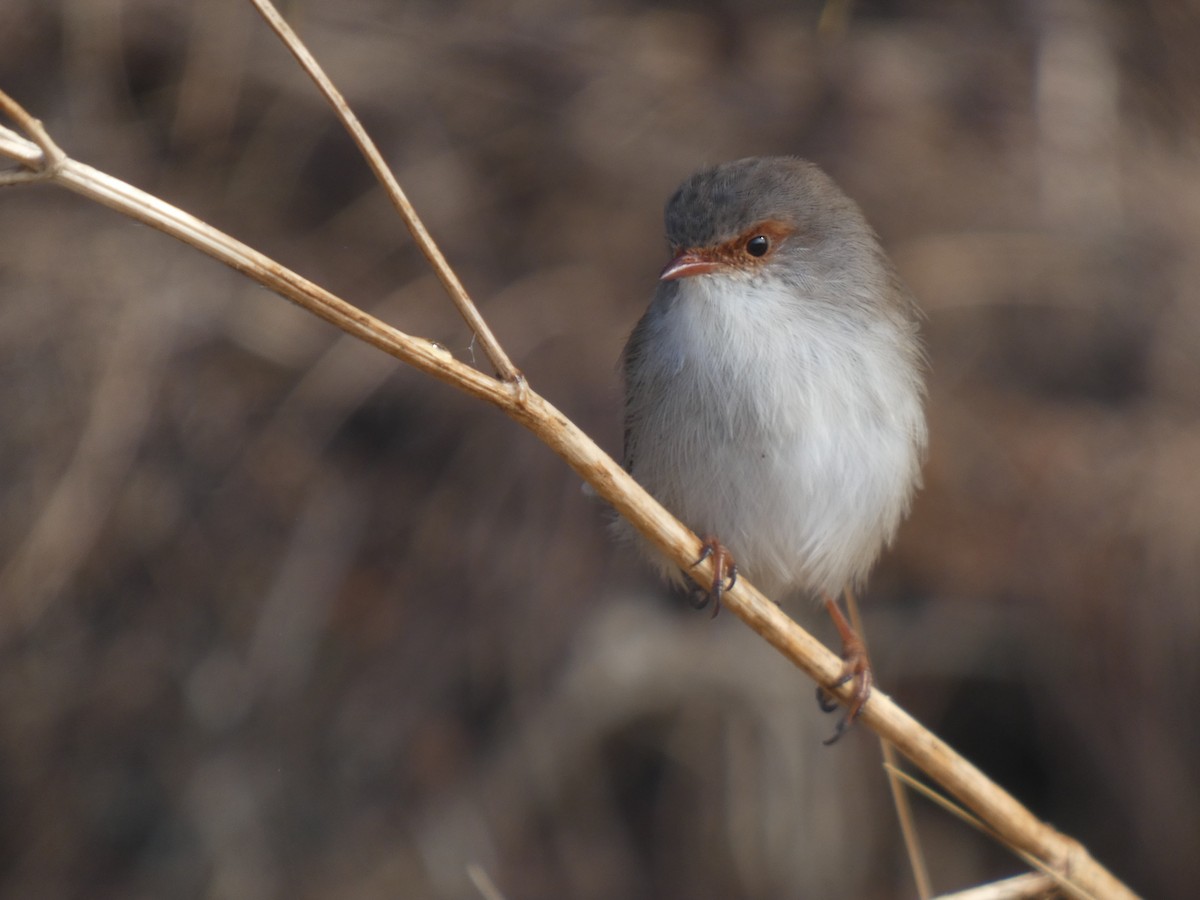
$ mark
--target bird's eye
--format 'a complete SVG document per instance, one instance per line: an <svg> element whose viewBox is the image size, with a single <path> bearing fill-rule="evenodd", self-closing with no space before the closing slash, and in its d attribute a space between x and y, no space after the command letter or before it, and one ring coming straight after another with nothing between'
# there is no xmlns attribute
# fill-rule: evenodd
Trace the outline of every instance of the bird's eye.
<svg viewBox="0 0 1200 900"><path fill-rule="evenodd" d="M759 234L752 237L746 242L745 249L752 257L762 257L767 253L770 248L770 240L764 235Z"/></svg>

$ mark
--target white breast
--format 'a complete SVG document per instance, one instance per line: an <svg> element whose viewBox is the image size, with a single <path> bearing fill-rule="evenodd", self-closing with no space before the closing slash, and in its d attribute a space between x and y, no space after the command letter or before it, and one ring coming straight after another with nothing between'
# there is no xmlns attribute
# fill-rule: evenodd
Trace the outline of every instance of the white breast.
<svg viewBox="0 0 1200 900"><path fill-rule="evenodd" d="M628 450L634 477L697 533L717 537L732 553L742 573L776 600L793 591L834 594L864 578L883 546L892 538L917 484L925 436L918 359L900 348L897 331L912 327L903 318L857 317L846 305L807 300L760 280L702 277L683 280L674 294L658 297L638 329L644 329L638 370L631 373ZM659 560L666 573L676 575L675 566Z"/></svg>

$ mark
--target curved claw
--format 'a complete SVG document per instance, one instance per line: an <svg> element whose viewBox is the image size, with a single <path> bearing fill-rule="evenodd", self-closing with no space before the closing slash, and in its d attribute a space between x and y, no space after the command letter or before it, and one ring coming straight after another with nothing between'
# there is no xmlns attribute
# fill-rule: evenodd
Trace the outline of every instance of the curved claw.
<svg viewBox="0 0 1200 900"><path fill-rule="evenodd" d="M832 735L822 743L827 746L836 743L847 730L851 727L869 698L873 687L873 672L864 655L860 669L859 663L848 657L845 664L850 671L845 672L834 685L835 687L852 681L855 687L846 713L838 722ZM831 712L837 708L837 702L822 688L818 688L818 702L823 712Z"/></svg>
<svg viewBox="0 0 1200 900"><path fill-rule="evenodd" d="M829 745L835 743L852 725L868 700L872 691L874 678L865 644L846 619L834 600L826 598L825 603L843 642L843 665L841 673L831 687L836 688L848 683L853 683L853 690L846 713L836 726L834 734L822 743ZM818 702L823 712L832 712L837 706L831 693L823 688L818 688Z"/></svg>
<svg viewBox="0 0 1200 900"><path fill-rule="evenodd" d="M840 705L832 693L819 684L816 689L816 698L820 711L827 714L836 711Z"/></svg>
<svg viewBox="0 0 1200 900"><path fill-rule="evenodd" d="M720 610L721 600L724 593L733 588L737 581L737 566L730 552L714 537L706 537L703 542L701 555L693 564L693 569L708 559L713 558L713 580L708 590L702 593L703 599L699 604L695 604L697 609L703 609L711 598L713 602L712 618L716 617Z"/></svg>

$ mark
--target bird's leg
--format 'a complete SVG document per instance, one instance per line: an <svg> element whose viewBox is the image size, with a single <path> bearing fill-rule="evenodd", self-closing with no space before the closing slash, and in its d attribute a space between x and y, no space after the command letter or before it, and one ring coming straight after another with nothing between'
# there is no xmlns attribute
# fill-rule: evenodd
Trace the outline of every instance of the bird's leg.
<svg viewBox="0 0 1200 900"><path fill-rule="evenodd" d="M832 686L837 687L849 682L853 682L853 693L847 713L838 724L832 737L824 742L828 745L836 742L855 720L868 699L873 685L873 674L865 643L846 618L835 598L826 596L824 600L825 606L839 633L843 646L843 667L839 677ZM831 693L818 687L818 701L823 711L831 712L838 706Z"/></svg>
<svg viewBox="0 0 1200 900"><path fill-rule="evenodd" d="M693 564L693 568L708 559L713 559L713 580L707 592L700 588L699 601L695 604L697 609L703 609L711 600L713 604L712 617L716 617L720 610L721 599L725 591L732 589L737 580L737 567L732 555L715 536L706 536L703 540L701 556Z"/></svg>

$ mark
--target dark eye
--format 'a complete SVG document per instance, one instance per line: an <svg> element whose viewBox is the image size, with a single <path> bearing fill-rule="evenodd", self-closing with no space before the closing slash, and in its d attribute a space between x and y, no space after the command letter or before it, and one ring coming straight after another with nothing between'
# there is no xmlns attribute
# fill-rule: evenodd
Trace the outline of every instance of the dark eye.
<svg viewBox="0 0 1200 900"><path fill-rule="evenodd" d="M753 257L763 257L768 251L770 247L770 240L764 235L755 235L748 240L745 246L746 251Z"/></svg>

